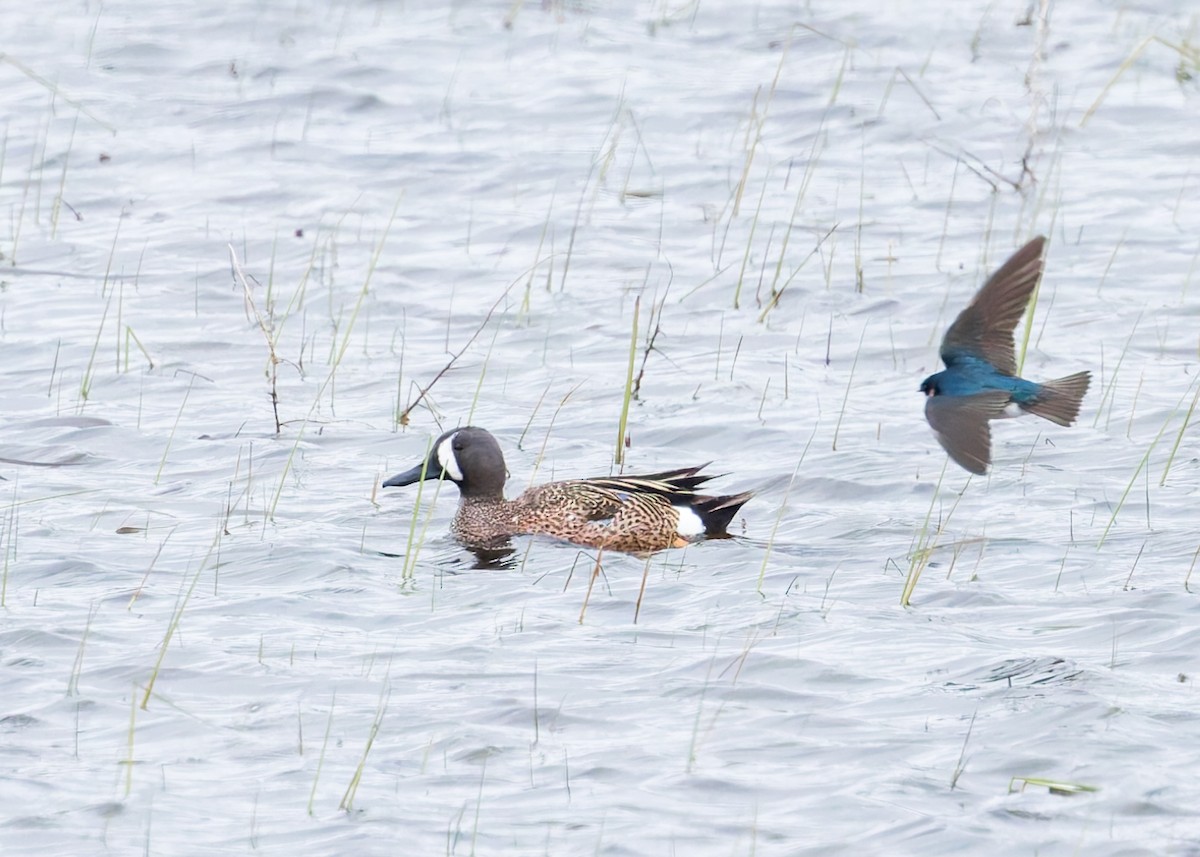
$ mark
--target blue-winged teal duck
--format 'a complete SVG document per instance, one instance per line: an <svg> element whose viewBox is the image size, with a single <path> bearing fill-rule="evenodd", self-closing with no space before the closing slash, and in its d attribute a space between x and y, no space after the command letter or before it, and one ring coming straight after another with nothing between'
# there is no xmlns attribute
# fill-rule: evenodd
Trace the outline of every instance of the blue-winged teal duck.
<svg viewBox="0 0 1200 857"><path fill-rule="evenodd" d="M456 484L462 497L451 530L468 547L497 547L514 535L541 534L592 547L638 553L683 546L699 538L728 537L726 529L739 508L751 498L751 491L729 496L700 496L695 489L713 477L696 475L704 465L641 476L600 477L556 482L530 488L512 501L502 495L506 477L505 461L496 439L483 428L467 426L444 433L434 443L428 459L412 469L385 480L383 487L404 486L426 479L446 479Z"/></svg>

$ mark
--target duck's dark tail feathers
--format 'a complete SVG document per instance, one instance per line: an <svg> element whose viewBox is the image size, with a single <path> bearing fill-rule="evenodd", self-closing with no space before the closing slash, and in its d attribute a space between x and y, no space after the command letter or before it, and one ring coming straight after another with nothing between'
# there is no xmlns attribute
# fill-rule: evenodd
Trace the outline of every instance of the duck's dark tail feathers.
<svg viewBox="0 0 1200 857"><path fill-rule="evenodd" d="M700 518L705 528L705 536L709 538L729 537L727 528L738 510L753 496L753 492L745 492L734 495L718 496L695 496L688 505Z"/></svg>
<svg viewBox="0 0 1200 857"><path fill-rule="evenodd" d="M1088 389L1090 381L1090 373L1086 371L1041 384L1037 397L1031 402L1023 405L1024 410L1063 426L1070 426L1078 416L1082 401Z"/></svg>

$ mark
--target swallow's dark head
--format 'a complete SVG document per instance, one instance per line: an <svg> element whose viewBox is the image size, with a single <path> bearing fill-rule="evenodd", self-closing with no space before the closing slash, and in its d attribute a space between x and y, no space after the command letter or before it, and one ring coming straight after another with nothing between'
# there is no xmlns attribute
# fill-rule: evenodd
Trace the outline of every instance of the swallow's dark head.
<svg viewBox="0 0 1200 857"><path fill-rule="evenodd" d="M940 391L932 376L923 381L920 386L919 391L923 393L928 397L939 395Z"/></svg>

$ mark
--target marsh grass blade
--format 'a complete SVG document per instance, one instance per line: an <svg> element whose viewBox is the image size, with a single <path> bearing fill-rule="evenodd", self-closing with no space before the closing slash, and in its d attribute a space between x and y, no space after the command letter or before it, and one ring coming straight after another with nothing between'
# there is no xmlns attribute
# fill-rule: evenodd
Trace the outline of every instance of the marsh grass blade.
<svg viewBox="0 0 1200 857"><path fill-rule="evenodd" d="M637 342L640 306L640 295L635 299L625 386L618 428L618 435L615 451L614 460L618 467L623 467L629 408L632 395L635 362L637 353Z"/></svg>

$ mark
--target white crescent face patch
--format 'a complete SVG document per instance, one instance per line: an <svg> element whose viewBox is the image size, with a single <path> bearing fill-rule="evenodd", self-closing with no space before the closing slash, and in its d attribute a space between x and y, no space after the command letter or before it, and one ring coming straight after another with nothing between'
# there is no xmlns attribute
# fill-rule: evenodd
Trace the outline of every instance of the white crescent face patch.
<svg viewBox="0 0 1200 857"><path fill-rule="evenodd" d="M437 459L445 473L454 481L461 482L463 478L463 474L453 449L452 443L457 434L453 434L443 440L437 447L436 452Z"/></svg>

